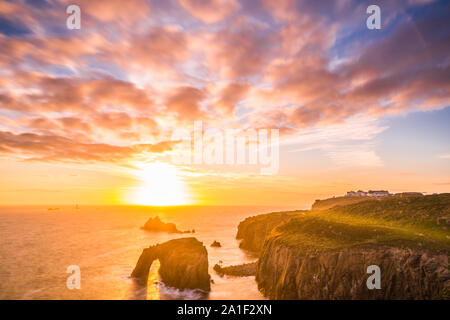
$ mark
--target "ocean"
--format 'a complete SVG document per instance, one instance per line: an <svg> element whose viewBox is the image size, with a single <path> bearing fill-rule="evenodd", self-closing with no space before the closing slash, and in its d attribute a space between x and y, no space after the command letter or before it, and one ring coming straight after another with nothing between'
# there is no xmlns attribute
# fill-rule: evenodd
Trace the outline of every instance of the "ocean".
<svg viewBox="0 0 450 320"><path fill-rule="evenodd" d="M238 223L247 217L263 213L293 209L284 207L216 206L153 207L137 206L62 206L55 210L40 206L29 206L25 207L0 207L0 299L192 299L239 299L248 300L264 298L258 290L254 277L239 277L219 276L211 268L221 260L223 266L240 264L255 261L255 256L239 248L239 241L235 239ZM210 274L214 282L211 287L211 291L206 297L195 290L179 290L165 286L160 280L158 274L159 262L154 262L146 285L129 277L143 249L154 244L177 238L193 236L204 243L208 251ZM140 229L147 219L157 215L165 222L174 222L180 230L195 230L195 234L173 234L148 232ZM69 290L65 284L69 275L66 268L71 265L79 266L81 271L81 288ZM219 241L223 247L213 249L210 245L215 240Z"/></svg>

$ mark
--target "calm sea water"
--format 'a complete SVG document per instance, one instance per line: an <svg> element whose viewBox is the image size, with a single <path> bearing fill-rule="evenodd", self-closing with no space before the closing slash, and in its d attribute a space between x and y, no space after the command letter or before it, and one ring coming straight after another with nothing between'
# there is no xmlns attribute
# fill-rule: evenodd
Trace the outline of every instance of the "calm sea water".
<svg viewBox="0 0 450 320"><path fill-rule="evenodd" d="M158 273L159 264L154 262L146 286L129 277L144 247L172 239L192 235L157 233L147 232L139 229L149 217L157 215L164 221L176 223L180 230L196 229L195 237L204 243L208 250L210 273L214 282L207 299L259 299L263 298L258 289L253 277L220 277L211 268L221 260L225 266L256 261L255 257L239 248L239 242L235 239L238 223L246 217L257 214L288 209L277 207L182 207L162 208L122 206L100 207L82 207L78 209L71 207L61 207L57 210L50 210L46 207L0 207L0 299L199 299L203 297L198 292L190 290L181 291L167 287L160 281ZM69 265L78 265L81 269L81 290L69 290L66 286L67 275L66 270ZM221 242L222 248L211 248L210 244L215 240Z"/></svg>

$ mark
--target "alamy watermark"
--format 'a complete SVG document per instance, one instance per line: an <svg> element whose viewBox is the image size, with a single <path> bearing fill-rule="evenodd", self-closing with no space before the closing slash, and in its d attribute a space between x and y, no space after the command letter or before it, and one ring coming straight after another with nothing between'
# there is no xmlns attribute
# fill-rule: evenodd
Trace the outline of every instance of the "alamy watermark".
<svg viewBox="0 0 450 320"><path fill-rule="evenodd" d="M380 29L381 29L381 10L379 6L377 5L371 5L367 7L366 12L366 13L371 15L366 19L366 25L369 30Z"/></svg>
<svg viewBox="0 0 450 320"><path fill-rule="evenodd" d="M66 13L70 15L68 17L66 20L66 25L69 30L74 30L74 29L78 30L81 29L81 10L79 6L77 5L69 5L66 9Z"/></svg>
<svg viewBox="0 0 450 320"><path fill-rule="evenodd" d="M81 271L79 266L75 265L71 265L67 267L66 272L67 273L72 274L67 278L66 283L66 287L70 290L77 289L81 289Z"/></svg>
<svg viewBox="0 0 450 320"><path fill-rule="evenodd" d="M73 30L77 30L81 29L81 9L78 5L72 4L66 7L66 13L69 15L66 20L66 25L68 29ZM377 29L381 29L381 8L377 5L369 5L366 10L366 13L371 15L366 19L366 25L368 29L372 30Z"/></svg>
<svg viewBox="0 0 450 320"><path fill-rule="evenodd" d="M175 130L172 135L172 141L178 141L182 145L184 152L180 155L178 154L172 157L173 162L180 164L233 165L258 165L260 168L260 173L264 175L272 175L278 173L279 167L279 129L248 129L244 131L227 129L226 130L212 129L204 130L202 121L194 121L193 130L181 129Z"/></svg>
<svg viewBox="0 0 450 320"><path fill-rule="evenodd" d="M367 274L371 274L368 278L366 282L367 288L370 290L377 289L381 289L381 270L379 266L375 265L369 265L366 270Z"/></svg>

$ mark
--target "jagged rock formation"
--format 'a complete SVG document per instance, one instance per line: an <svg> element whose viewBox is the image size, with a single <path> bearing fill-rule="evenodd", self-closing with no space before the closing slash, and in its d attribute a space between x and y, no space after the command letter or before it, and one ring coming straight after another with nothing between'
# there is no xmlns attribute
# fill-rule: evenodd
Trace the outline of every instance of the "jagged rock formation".
<svg viewBox="0 0 450 320"><path fill-rule="evenodd" d="M258 264L256 278L260 290L271 299L439 299L448 298L450 286L450 272L448 268L448 252L435 252L388 246L362 246L318 252L299 250L274 238L266 243ZM369 265L378 265L381 270L381 289L368 290L366 283L369 276L366 272Z"/></svg>
<svg viewBox="0 0 450 320"><path fill-rule="evenodd" d="M256 273L256 262L252 262L254 263L250 263L238 265L223 267L222 267L218 264L215 265L213 269L220 275L228 275L240 277L254 276Z"/></svg>
<svg viewBox="0 0 450 320"><path fill-rule="evenodd" d="M146 281L148 276L149 270L154 260L159 259L160 263L159 273L163 282L167 285L181 289L201 289L206 291L210 291L210 276L208 273L208 258L207 251L204 245L194 237L172 240L144 249L131 275L133 277L144 279Z"/></svg>
<svg viewBox="0 0 450 320"><path fill-rule="evenodd" d="M145 225L140 228L147 231L158 232L179 233L190 233L190 231L179 231L174 223L165 223L160 220L158 216L157 216L153 218L149 218Z"/></svg>
<svg viewBox="0 0 450 320"><path fill-rule="evenodd" d="M239 223L236 239L242 239L239 248L254 252L259 252L263 246L264 240L273 228L295 216L302 214L303 211L297 211L295 212L285 212L271 213L250 217Z"/></svg>
<svg viewBox="0 0 450 320"><path fill-rule="evenodd" d="M216 241L214 241L211 245L211 247L221 247L221 246L220 242Z"/></svg>

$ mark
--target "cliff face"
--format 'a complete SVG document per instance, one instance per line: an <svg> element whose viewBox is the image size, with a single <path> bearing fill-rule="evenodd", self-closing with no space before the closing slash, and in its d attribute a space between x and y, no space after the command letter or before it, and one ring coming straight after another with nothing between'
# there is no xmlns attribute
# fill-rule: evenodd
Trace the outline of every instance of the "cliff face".
<svg viewBox="0 0 450 320"><path fill-rule="evenodd" d="M448 268L448 252L434 252L387 246L359 246L338 250L306 251L287 245L275 236L266 242L262 251L257 267L256 280L261 291L271 299L441 299L446 297L450 288L450 272ZM366 272L369 265L379 265L381 272L381 289L368 290L366 283L369 276Z"/></svg>
<svg viewBox="0 0 450 320"><path fill-rule="evenodd" d="M171 240L161 244L144 249L132 274L133 277L141 278L147 280L149 270L154 260L159 259L160 263L160 267L159 272L163 281L166 285L182 289L201 289L206 291L210 291L210 276L208 273L208 258L207 251L204 245L194 237L186 238Z"/></svg>
<svg viewBox="0 0 450 320"><path fill-rule="evenodd" d="M247 218L243 221L239 223L236 239L242 239L239 248L247 250L254 252L260 252L264 243L265 238L271 231L273 229L280 224L301 213L297 212L282 212L278 213L273 213L265 214Z"/></svg>

